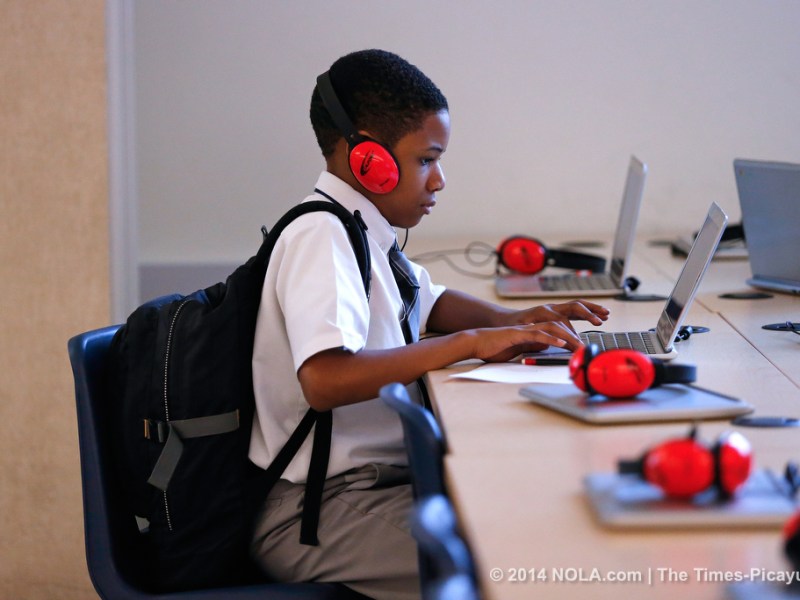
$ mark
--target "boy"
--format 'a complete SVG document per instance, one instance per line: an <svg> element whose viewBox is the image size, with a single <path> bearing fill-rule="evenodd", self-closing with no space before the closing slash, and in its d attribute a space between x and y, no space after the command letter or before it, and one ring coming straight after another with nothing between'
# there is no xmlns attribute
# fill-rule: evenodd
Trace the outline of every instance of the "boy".
<svg viewBox="0 0 800 600"><path fill-rule="evenodd" d="M609 311L589 302L572 302L513 311L431 283L427 270L411 263L412 296L403 299L390 253L396 243L395 227L414 228L436 205L436 193L446 186L440 162L451 133L447 101L435 85L415 67L388 51L367 50L340 57L320 79L312 95L310 118L327 166L309 199L336 201L360 216L366 226L372 265L371 294L367 300L350 242L339 220L328 213L312 213L293 222L282 234L272 256L264 286L253 355L253 373L257 407L250 452L251 461L265 469L310 406L319 411L333 410L332 444L319 523L319 545L303 545L298 542L304 485L312 448L308 439L266 500L256 526L251 550L264 572L281 581L337 581L373 598L419 598L416 547L406 523L412 501L401 425L397 416L376 397L381 386L396 381L409 385L410 394L419 396L415 381L429 371L469 358L500 362L551 345L575 349L581 345L568 319L584 319L599 326ZM444 334L415 342L420 331ZM402 316L409 316L411 325L403 334Z"/></svg>

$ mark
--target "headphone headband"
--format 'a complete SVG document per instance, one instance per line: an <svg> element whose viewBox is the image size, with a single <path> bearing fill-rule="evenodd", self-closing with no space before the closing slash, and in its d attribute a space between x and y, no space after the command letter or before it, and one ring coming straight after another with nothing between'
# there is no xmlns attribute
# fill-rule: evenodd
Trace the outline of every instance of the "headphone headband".
<svg viewBox="0 0 800 600"><path fill-rule="evenodd" d="M347 114L337 95L334 90L330 75L330 71L326 71L317 77L317 88L323 103L334 123L344 136L350 146L352 147L365 139L357 131L353 123Z"/></svg>
<svg viewBox="0 0 800 600"><path fill-rule="evenodd" d="M651 359L655 368L655 384L659 385L671 383L691 383L696 381L697 373L696 365L682 364L670 364L658 359Z"/></svg>
<svg viewBox="0 0 800 600"><path fill-rule="evenodd" d="M547 261L548 265L577 270L586 270L598 273L602 273L606 267L606 259L599 256L573 251L548 248L548 256Z"/></svg>

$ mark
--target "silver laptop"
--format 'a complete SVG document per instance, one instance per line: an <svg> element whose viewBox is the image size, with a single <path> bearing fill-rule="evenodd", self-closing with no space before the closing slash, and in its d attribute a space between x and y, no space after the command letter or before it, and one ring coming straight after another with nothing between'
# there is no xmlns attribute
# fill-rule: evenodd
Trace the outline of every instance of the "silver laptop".
<svg viewBox="0 0 800 600"><path fill-rule="evenodd" d="M688 420L732 418L753 412L753 407L740 399L692 385L680 384L667 384L643 391L634 398L613 399L600 396L600 401L592 398L572 384L550 383L537 383L520 388L520 394L538 405L591 424L607 424Z"/></svg>
<svg viewBox="0 0 800 600"><path fill-rule="evenodd" d="M573 273L554 275L536 275L498 274L495 280L495 288L498 296L511 298L528 297L595 297L616 295L624 292L628 271L628 266L635 237L635 231L641 203L648 166L632 155L630 161L612 251L610 268L607 272L584 275Z"/></svg>
<svg viewBox="0 0 800 600"><path fill-rule="evenodd" d="M584 485L592 511L602 525L614 528L657 529L757 527L768 528L780 528L797 509L788 485L780 474L764 469L754 469L747 481L730 500L720 502L717 494L711 489L694 497L691 501L667 498L661 490L638 476L608 472L595 472L585 476ZM793 598L790 594L782 592L776 596L762 594L750 596L762 600ZM782 588L789 587L781 583Z"/></svg>
<svg viewBox="0 0 800 600"><path fill-rule="evenodd" d="M728 221L728 217L716 203L712 203L704 222L688 254L680 274L664 306L654 331L632 332L584 332L579 335L584 343L595 343L603 349L622 348L633 348L654 358L671 359L678 355L674 347L674 341L696 294L702 279L715 252Z"/></svg>
<svg viewBox="0 0 800 600"><path fill-rule="evenodd" d="M733 162L752 276L747 282L751 286L782 292L800 294L800 165L784 163L738 159Z"/></svg>

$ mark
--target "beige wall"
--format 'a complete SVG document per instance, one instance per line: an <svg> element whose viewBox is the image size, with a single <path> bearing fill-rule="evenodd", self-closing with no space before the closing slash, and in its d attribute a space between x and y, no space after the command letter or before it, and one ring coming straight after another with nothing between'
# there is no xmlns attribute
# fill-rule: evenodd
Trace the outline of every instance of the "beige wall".
<svg viewBox="0 0 800 600"><path fill-rule="evenodd" d="M104 4L102 0L0 0L0 275L0 569L0 599L95 598L85 565L73 386L65 343L72 334L109 323L108 180Z"/></svg>

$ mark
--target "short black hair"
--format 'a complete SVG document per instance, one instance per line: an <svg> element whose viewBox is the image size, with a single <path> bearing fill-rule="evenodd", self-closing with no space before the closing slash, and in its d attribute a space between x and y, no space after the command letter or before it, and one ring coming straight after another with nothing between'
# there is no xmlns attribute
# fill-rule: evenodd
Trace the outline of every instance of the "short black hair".
<svg viewBox="0 0 800 600"><path fill-rule="evenodd" d="M351 53L338 59L329 70L331 82L339 100L356 129L370 131L384 145L391 148L404 136L420 128L424 119L431 114L448 109L447 100L440 90L421 70L395 54L384 50L370 49ZM344 136L337 127L325 107L316 86L311 97L310 114L311 122L323 156L328 157L333 153L337 141Z"/></svg>

